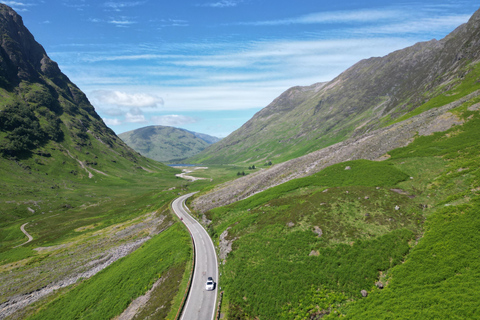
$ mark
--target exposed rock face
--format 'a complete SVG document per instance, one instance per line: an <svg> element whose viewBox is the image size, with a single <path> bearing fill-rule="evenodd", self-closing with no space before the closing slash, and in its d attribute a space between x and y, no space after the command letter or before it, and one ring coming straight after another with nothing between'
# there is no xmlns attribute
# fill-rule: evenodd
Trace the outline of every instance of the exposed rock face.
<svg viewBox="0 0 480 320"><path fill-rule="evenodd" d="M66 76L62 74L57 64L48 57L43 47L35 41L34 37L24 25L21 17L12 9L6 5L0 4L0 66L2 74L6 74L11 85L16 85L22 80L33 82L38 81L40 73L52 78L57 77L65 81L67 80Z"/></svg>

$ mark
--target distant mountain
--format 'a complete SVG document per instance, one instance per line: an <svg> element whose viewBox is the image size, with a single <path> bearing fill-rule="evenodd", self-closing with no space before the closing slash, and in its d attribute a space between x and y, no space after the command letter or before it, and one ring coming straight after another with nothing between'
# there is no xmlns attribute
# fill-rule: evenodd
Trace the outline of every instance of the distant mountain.
<svg viewBox="0 0 480 320"><path fill-rule="evenodd" d="M134 172L147 165L158 168L163 166L146 159L130 148L107 127L98 115L83 92L62 73L57 64L49 58L44 49L34 38L24 25L21 17L8 6L0 4L0 159L6 167L8 161L33 160L23 166L34 170L33 166L55 168L54 173L66 172L77 179L84 177L105 176L123 169L127 172ZM17 166L20 175L26 173L21 167Z"/></svg>
<svg viewBox="0 0 480 320"><path fill-rule="evenodd" d="M119 134L119 136L126 144L146 157L159 161L165 162L176 161L180 161L197 154L212 144L219 141L221 139L204 134L192 132L183 129L165 126L149 126Z"/></svg>
<svg viewBox="0 0 480 320"><path fill-rule="evenodd" d="M433 40L417 44L411 47L394 52L384 57L367 59L359 62L329 82L315 84L308 87L293 87L285 92L236 131L218 143L208 148L189 161L207 163L262 163L270 160L276 163L295 158L344 140L381 128L425 110L451 102L480 88L479 76L480 72L480 12L476 12L467 24L462 25L442 40Z"/></svg>

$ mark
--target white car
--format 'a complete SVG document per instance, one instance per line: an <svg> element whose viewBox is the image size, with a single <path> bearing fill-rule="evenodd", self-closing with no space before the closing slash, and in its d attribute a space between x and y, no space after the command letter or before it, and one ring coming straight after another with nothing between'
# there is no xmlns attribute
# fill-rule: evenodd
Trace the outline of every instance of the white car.
<svg viewBox="0 0 480 320"><path fill-rule="evenodd" d="M211 291L214 290L215 286L215 282L214 282L212 277L208 277L205 288L207 291Z"/></svg>

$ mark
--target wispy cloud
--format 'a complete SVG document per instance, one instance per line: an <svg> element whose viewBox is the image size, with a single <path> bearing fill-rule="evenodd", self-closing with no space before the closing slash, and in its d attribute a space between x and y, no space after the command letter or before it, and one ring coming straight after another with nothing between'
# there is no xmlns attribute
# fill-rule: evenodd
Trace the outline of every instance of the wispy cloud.
<svg viewBox="0 0 480 320"><path fill-rule="evenodd" d="M63 5L67 7L75 9L79 11L83 11L90 6L89 4L85 3L85 0L79 0L81 1L75 0L63 0Z"/></svg>
<svg viewBox="0 0 480 320"><path fill-rule="evenodd" d="M310 24L345 23L362 23L375 21L376 22L399 17L399 11L394 9L387 9L385 10L369 10L347 11L325 12L321 12L283 19L247 22L241 22L236 24L242 25L265 26L287 25L296 24Z"/></svg>
<svg viewBox="0 0 480 320"><path fill-rule="evenodd" d="M124 9L134 7L145 4L147 2L145 1L135 1L127 2L129 1L123 2L115 2L111 1L103 4L103 6L109 10L117 11L118 12L123 10Z"/></svg>
<svg viewBox="0 0 480 320"><path fill-rule="evenodd" d="M154 116L151 117L151 121L155 124L157 125L172 126L176 127L181 126L188 124L196 123L198 120L192 117L181 115L177 115L173 114L175 115Z"/></svg>
<svg viewBox="0 0 480 320"><path fill-rule="evenodd" d="M160 21L161 25L160 26L161 28L166 27L185 27L189 26L189 22L185 20L171 19L163 19L161 20Z"/></svg>
<svg viewBox="0 0 480 320"><path fill-rule="evenodd" d="M122 18L118 19L113 18L108 21L108 23L113 24L117 26L122 27L123 27L138 23L136 21L130 20L126 17L120 17Z"/></svg>
<svg viewBox="0 0 480 320"><path fill-rule="evenodd" d="M234 7L236 6L240 3L244 1L242 0L222 0L220 1L212 2L201 4L198 6L209 7L217 8Z"/></svg>
<svg viewBox="0 0 480 320"><path fill-rule="evenodd" d="M398 33L406 34L413 33L415 34L444 31L449 31L468 21L471 15L463 15L450 15L432 18L426 17L413 21L402 21L372 26L363 27L352 30L352 32L359 34L400 34Z"/></svg>
<svg viewBox="0 0 480 320"><path fill-rule="evenodd" d="M23 12L28 11L28 9L27 7L36 5L34 4L25 2L11 1L3 1L1 2L11 7L16 11L19 12Z"/></svg>

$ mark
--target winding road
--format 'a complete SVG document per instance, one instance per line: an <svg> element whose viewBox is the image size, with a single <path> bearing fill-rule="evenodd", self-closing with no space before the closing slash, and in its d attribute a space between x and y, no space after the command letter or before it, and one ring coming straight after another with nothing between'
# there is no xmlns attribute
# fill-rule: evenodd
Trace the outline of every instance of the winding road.
<svg viewBox="0 0 480 320"><path fill-rule="evenodd" d="M190 216L187 211L188 209L185 205L185 200L195 193L191 193L182 196L173 201L172 206L173 210L188 228L192 236L194 242L195 258L195 267L190 291L180 320L211 320L214 318L217 298L217 284L214 291L206 291L205 286L208 277L212 277L216 283L218 279L218 266L216 252L212 240L202 225Z"/></svg>

